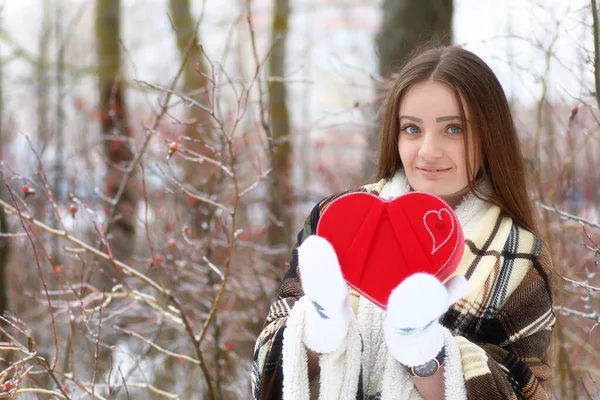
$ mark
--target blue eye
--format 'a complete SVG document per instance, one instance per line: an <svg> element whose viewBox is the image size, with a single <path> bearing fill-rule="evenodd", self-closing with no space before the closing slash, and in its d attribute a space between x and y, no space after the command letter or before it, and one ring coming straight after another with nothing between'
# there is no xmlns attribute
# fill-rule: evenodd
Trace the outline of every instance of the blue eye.
<svg viewBox="0 0 600 400"><path fill-rule="evenodd" d="M453 134L459 134L463 131L461 126L457 125L452 125L447 128L447 132Z"/></svg>
<svg viewBox="0 0 600 400"><path fill-rule="evenodd" d="M412 125L405 125L401 130L405 132L410 135L413 135L419 133L419 129L416 126Z"/></svg>

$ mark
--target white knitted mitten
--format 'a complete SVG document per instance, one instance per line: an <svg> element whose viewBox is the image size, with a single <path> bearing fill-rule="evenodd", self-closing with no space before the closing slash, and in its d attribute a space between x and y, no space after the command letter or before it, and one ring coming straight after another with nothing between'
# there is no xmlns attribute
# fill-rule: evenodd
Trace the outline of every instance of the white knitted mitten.
<svg viewBox="0 0 600 400"><path fill-rule="evenodd" d="M307 308L303 341L306 346L313 351L320 353L330 353L341 346L346 336L352 313L348 299L348 287L343 277L335 251L329 242L324 238L312 235L305 239L298 249L298 261L303 289L305 294L311 301L314 307Z"/></svg>
<svg viewBox="0 0 600 400"><path fill-rule="evenodd" d="M456 276L450 279L445 285L432 275L424 273L417 273L403 280L392 292L388 301L387 312L383 322L384 337L390 353L403 365L412 366L423 364L436 356L443 346L444 341L442 327L438 321L439 317L444 314L453 303L466 294L468 288L468 284L464 276Z"/></svg>

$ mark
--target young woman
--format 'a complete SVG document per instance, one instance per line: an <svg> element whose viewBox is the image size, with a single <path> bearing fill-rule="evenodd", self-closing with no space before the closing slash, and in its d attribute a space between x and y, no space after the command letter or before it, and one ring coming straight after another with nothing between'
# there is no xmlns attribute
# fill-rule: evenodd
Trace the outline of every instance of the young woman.
<svg viewBox="0 0 600 400"><path fill-rule="evenodd" d="M256 343L252 375L254 399L419 399L547 399L543 385L551 373L545 357L555 319L552 308L551 259L538 234L534 208L526 189L524 164L515 128L503 89L491 69L477 56L456 46L426 50L407 63L389 91L383 122L377 182L349 192L368 192L389 200L413 190L439 195L454 209L465 235L465 251L455 277L442 284L430 275L418 274L406 279L391 293L386 312L345 285L335 253L325 239L314 236L321 213L339 194L326 198L314 207L299 235L285 278Z"/></svg>

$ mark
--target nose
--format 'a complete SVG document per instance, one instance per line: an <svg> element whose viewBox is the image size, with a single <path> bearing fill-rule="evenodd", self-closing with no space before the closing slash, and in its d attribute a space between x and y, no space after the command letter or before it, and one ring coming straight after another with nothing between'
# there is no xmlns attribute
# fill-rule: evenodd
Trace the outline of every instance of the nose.
<svg viewBox="0 0 600 400"><path fill-rule="evenodd" d="M418 153L419 157L425 160L429 160L441 158L443 153L440 138L434 134L427 131L422 137L421 146Z"/></svg>

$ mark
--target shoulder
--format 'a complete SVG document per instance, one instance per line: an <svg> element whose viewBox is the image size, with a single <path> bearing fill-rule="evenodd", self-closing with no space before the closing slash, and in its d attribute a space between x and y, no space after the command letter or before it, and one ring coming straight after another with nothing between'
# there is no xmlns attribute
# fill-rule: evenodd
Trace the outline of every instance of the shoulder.
<svg viewBox="0 0 600 400"><path fill-rule="evenodd" d="M509 217L505 213L505 217L511 220L511 231L504 248L504 252L510 255L529 254L531 259L536 259L541 262L544 269L551 269L551 259L549 249L540 236L537 235Z"/></svg>
<svg viewBox="0 0 600 400"><path fill-rule="evenodd" d="M512 225L510 233L507 239L502 252L504 262L503 269L512 271L511 275L515 275L521 283L530 283L533 281L537 281L544 285L549 293L551 292L553 268L553 264L550 250L540 237L513 220L510 216L504 218L510 218Z"/></svg>

